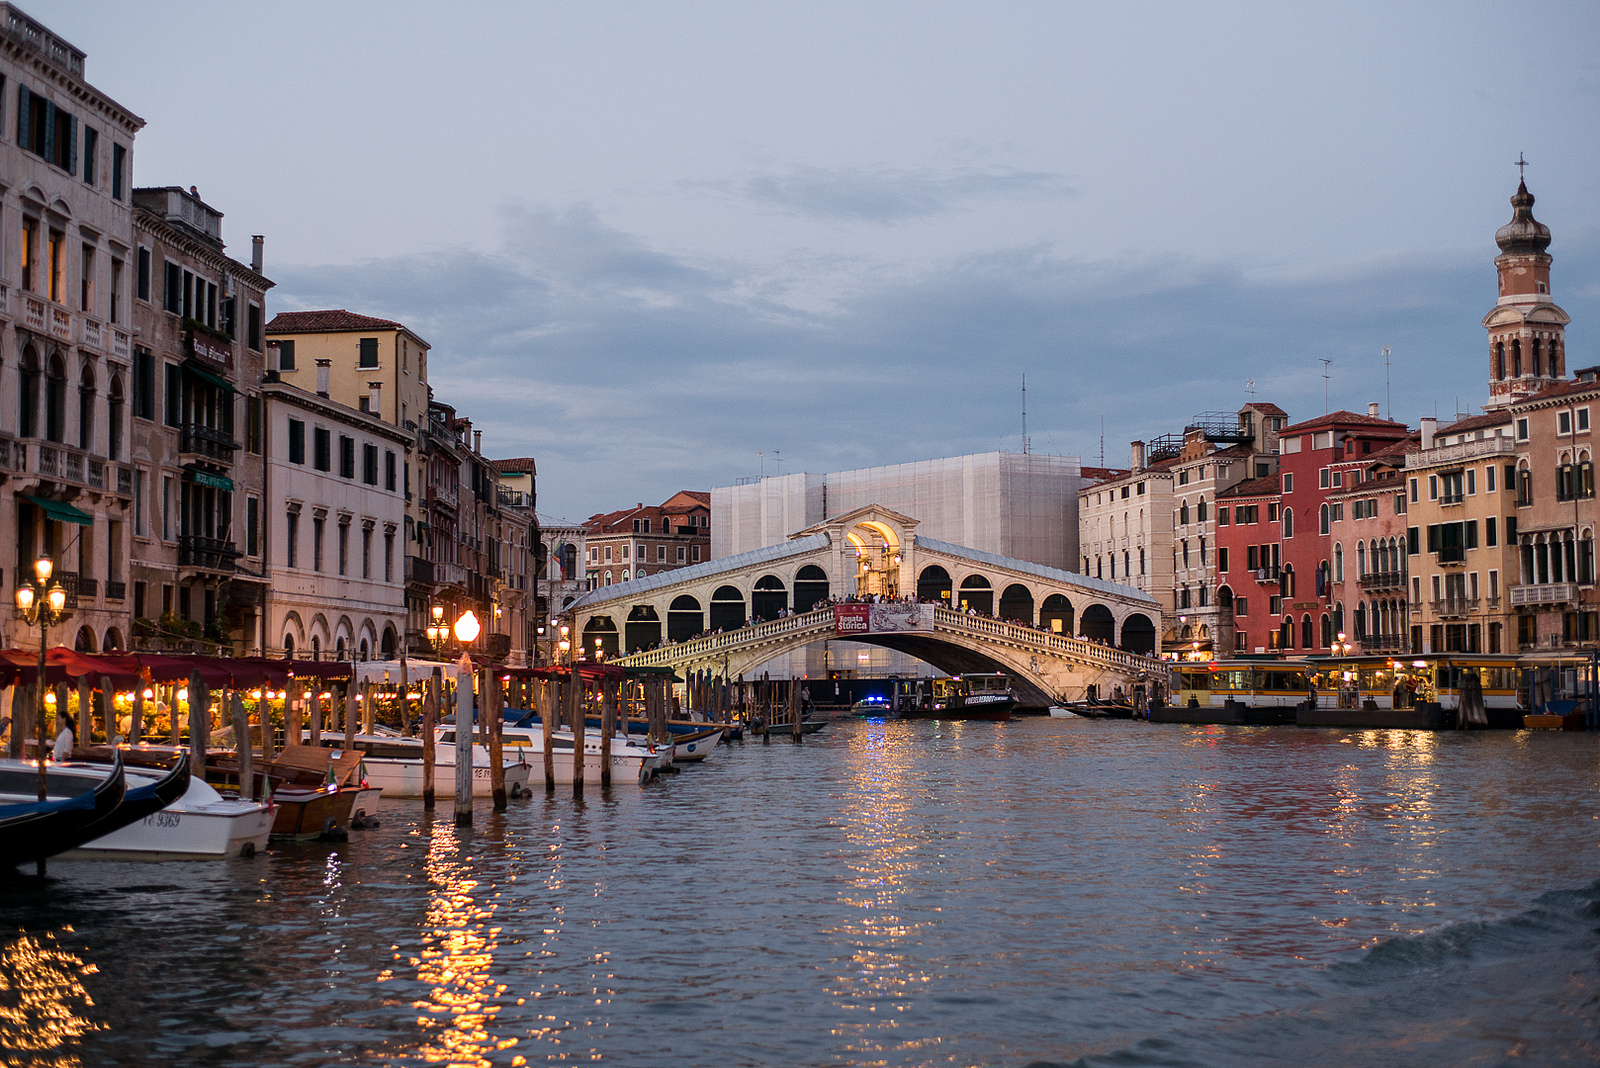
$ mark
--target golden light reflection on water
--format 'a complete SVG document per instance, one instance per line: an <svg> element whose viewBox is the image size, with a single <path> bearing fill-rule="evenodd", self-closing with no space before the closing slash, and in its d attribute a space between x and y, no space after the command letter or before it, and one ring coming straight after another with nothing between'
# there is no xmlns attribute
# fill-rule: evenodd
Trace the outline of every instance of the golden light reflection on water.
<svg viewBox="0 0 1600 1068"><path fill-rule="evenodd" d="M916 799L911 789L921 778L912 748L892 743L890 724L874 723L855 737L847 752L845 802L838 815L851 850L842 859L851 879L841 902L855 912L849 921L823 932L850 948L849 956L834 958L839 970L827 990L838 1008L852 1015L833 1029L835 1035L851 1040L855 1050L877 1052L906 1045L879 1036L898 1027L894 1014L903 1011L935 978L914 963L921 958L920 945L936 925L904 916L903 901L908 883L919 871L918 851L931 844L928 833L914 818ZM917 1042L938 1041L922 1036Z"/></svg>
<svg viewBox="0 0 1600 1068"><path fill-rule="evenodd" d="M474 1068L490 1068L490 1055L516 1046L517 1038L496 1037L494 1026L501 1007L497 1002L507 989L492 979L493 954L501 928L492 925L496 909L491 890L482 891L462 853L462 844L454 830L441 822L434 827L425 864L432 886L419 956L410 959L420 981L430 986L429 998L414 1002L424 1039L418 1054L431 1063ZM527 1062L518 1054L510 1063L519 1065Z"/></svg>
<svg viewBox="0 0 1600 1068"><path fill-rule="evenodd" d="M37 1066L41 1068L79 1068L82 1062L72 1048L81 1037L105 1026L89 1020L84 1013L95 1006L81 980L83 976L95 973L98 968L60 946L53 934L36 937L24 934L0 951L0 1047L6 1064Z"/></svg>

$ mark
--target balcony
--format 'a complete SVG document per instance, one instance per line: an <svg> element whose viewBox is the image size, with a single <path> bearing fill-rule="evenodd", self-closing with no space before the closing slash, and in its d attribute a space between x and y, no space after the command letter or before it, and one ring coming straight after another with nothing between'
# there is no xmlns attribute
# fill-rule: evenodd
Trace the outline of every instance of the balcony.
<svg viewBox="0 0 1600 1068"><path fill-rule="evenodd" d="M196 536L179 536L179 567L231 573L235 570L237 558L241 555L230 541Z"/></svg>
<svg viewBox="0 0 1600 1068"><path fill-rule="evenodd" d="M1458 505L1463 505L1465 500L1464 493L1449 493L1440 495L1439 504L1443 506Z"/></svg>
<svg viewBox="0 0 1600 1068"><path fill-rule="evenodd" d="M1406 468L1420 468L1446 464L1452 464L1492 456L1511 455L1515 452L1513 440L1508 437L1494 437L1421 451L1406 453Z"/></svg>
<svg viewBox="0 0 1600 1068"><path fill-rule="evenodd" d="M49 307L49 333L54 337L62 341L72 342L72 319L70 314L62 307L52 304Z"/></svg>
<svg viewBox="0 0 1600 1068"><path fill-rule="evenodd" d="M1281 578L1281 570L1276 567L1256 568L1255 575L1257 583L1274 584L1279 582Z"/></svg>
<svg viewBox="0 0 1600 1068"><path fill-rule="evenodd" d="M180 427L180 453L197 455L222 464L232 464L233 454L239 447L239 443L227 433L216 428L188 422Z"/></svg>
<svg viewBox="0 0 1600 1068"><path fill-rule="evenodd" d="M1406 575L1405 571L1385 571L1379 572L1373 571L1360 576L1358 581L1361 588L1371 590L1397 589L1405 587Z"/></svg>
<svg viewBox="0 0 1600 1068"><path fill-rule="evenodd" d="M72 484L98 492L113 490L119 496L132 497L132 469L112 464L73 448L41 441L29 448L26 442L0 438L0 467L37 476L40 480Z"/></svg>
<svg viewBox="0 0 1600 1068"><path fill-rule="evenodd" d="M406 560L406 582L431 587L434 583L434 566L432 562L418 557L408 556Z"/></svg>
<svg viewBox="0 0 1600 1068"><path fill-rule="evenodd" d="M1579 588L1576 583L1545 583L1543 584L1515 585L1510 587L1510 603L1513 608L1523 606L1569 604L1578 602Z"/></svg>
<svg viewBox="0 0 1600 1068"><path fill-rule="evenodd" d="M113 328L112 335L111 354L113 358L126 362L131 360L131 336L125 331L117 330Z"/></svg>
<svg viewBox="0 0 1600 1068"><path fill-rule="evenodd" d="M78 594L81 599L92 600L98 595L98 580L79 576L78 585Z"/></svg>
<svg viewBox="0 0 1600 1068"><path fill-rule="evenodd" d="M117 601L124 600L126 595L126 583L122 581L107 580L105 584L105 589L104 593L105 597L108 601L115 600Z"/></svg>
<svg viewBox="0 0 1600 1068"><path fill-rule="evenodd" d="M511 508L532 508L534 503L532 494L522 491L499 487L497 491L497 501L500 506Z"/></svg>
<svg viewBox="0 0 1600 1068"><path fill-rule="evenodd" d="M47 328L46 302L36 296L23 292L23 327L41 335L45 333Z"/></svg>
<svg viewBox="0 0 1600 1068"><path fill-rule="evenodd" d="M1458 597L1452 597L1430 601L1430 607L1435 616L1442 619L1464 618L1469 614L1476 611L1479 603L1478 598Z"/></svg>
<svg viewBox="0 0 1600 1068"><path fill-rule="evenodd" d="M84 316L81 320L81 345L97 352L103 352L105 347L105 333L103 324L97 320Z"/></svg>
<svg viewBox="0 0 1600 1068"><path fill-rule="evenodd" d="M449 563L437 563L433 565L435 570L435 582L439 585L452 585L465 588L467 584L467 573L465 567L459 564Z"/></svg>
<svg viewBox="0 0 1600 1068"><path fill-rule="evenodd" d="M1455 565L1463 565L1466 559L1465 555L1466 549L1460 546L1447 546L1439 548L1436 552L1437 563L1446 566Z"/></svg>

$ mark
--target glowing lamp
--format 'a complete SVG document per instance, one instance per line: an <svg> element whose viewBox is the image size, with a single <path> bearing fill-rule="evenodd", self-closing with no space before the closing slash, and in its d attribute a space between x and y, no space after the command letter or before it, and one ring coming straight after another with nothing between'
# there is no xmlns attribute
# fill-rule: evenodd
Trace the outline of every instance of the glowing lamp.
<svg viewBox="0 0 1600 1068"><path fill-rule="evenodd" d="M475 614L469 609L455 622L454 631L458 640L464 643L470 643L477 638L481 630L481 626Z"/></svg>
<svg viewBox="0 0 1600 1068"><path fill-rule="evenodd" d="M53 561L47 556L42 556L35 561L34 568L38 581L42 585L49 581L53 572Z"/></svg>
<svg viewBox="0 0 1600 1068"><path fill-rule="evenodd" d="M19 609L26 614L32 612L35 604L35 589L31 586L21 586L16 591L16 599Z"/></svg>

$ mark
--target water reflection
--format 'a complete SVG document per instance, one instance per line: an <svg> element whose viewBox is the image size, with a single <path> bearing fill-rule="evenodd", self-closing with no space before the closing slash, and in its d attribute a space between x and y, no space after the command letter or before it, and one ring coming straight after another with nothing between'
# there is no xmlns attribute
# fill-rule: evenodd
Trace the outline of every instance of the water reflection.
<svg viewBox="0 0 1600 1068"><path fill-rule="evenodd" d="M24 934L0 951L0 1046L7 1064L37 1066L41 1068L77 1068L83 1062L73 1048L84 1036L106 1027L87 1018L95 1006L81 979L99 969L60 946L53 932L39 937Z"/></svg>
<svg viewBox="0 0 1600 1068"><path fill-rule="evenodd" d="M851 952L832 959L837 972L826 991L845 1014L831 1030L852 1052L880 1054L887 1049L908 1047L874 1035L899 1027L894 1015L905 1011L932 979L921 944L934 925L908 916L904 897L919 871L918 853L929 841L928 833L914 818L921 805L914 789L927 769L913 747L894 743L893 735L904 727L875 721L854 737L846 752L845 800L840 812L841 829L849 848L838 857L849 874L848 889L838 900L848 910L843 923L823 929L825 935L843 942Z"/></svg>
<svg viewBox="0 0 1600 1068"><path fill-rule="evenodd" d="M418 1054L431 1063L490 1068L489 1054L515 1047L517 1038L497 1038L492 1030L502 1006L496 1001L506 990L491 975L499 928L491 926L497 907L481 893L457 830L440 821L433 828L425 867L431 884L428 907L418 956L412 960L419 981L429 987L429 996L413 1003L422 1014L416 1020L424 1035ZM519 1055L511 1063L526 1063Z"/></svg>

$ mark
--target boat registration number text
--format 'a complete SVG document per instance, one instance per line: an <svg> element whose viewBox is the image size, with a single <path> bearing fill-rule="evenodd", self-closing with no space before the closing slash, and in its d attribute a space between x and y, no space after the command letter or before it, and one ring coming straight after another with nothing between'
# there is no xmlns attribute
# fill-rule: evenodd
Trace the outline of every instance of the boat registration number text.
<svg viewBox="0 0 1600 1068"><path fill-rule="evenodd" d="M181 818L179 814L162 811L145 817L143 825L161 828L174 828L180 825Z"/></svg>

